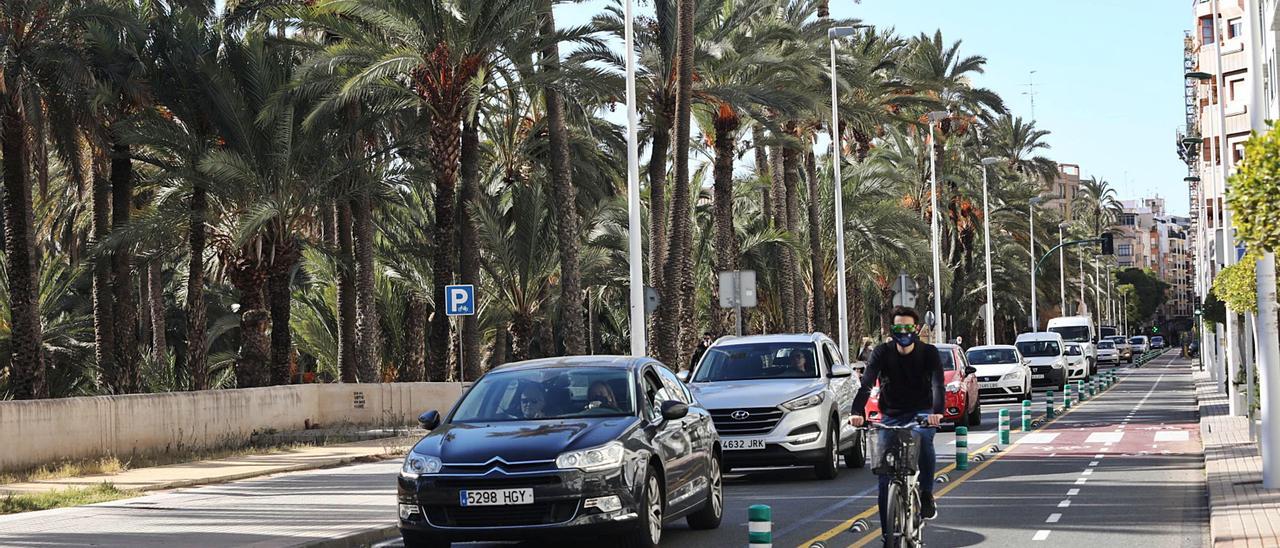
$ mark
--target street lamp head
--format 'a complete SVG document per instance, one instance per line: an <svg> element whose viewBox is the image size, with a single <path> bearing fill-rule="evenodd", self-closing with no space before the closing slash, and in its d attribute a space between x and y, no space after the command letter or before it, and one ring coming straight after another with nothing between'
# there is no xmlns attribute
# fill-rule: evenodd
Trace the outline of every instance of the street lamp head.
<svg viewBox="0 0 1280 548"><path fill-rule="evenodd" d="M1034 196L1029 199L1029 203L1032 205L1037 205L1043 202L1043 198L1039 196Z"/></svg>
<svg viewBox="0 0 1280 548"><path fill-rule="evenodd" d="M856 32L856 28L849 26L840 26L829 28L828 33L828 37L833 40L836 39L851 36Z"/></svg>
<svg viewBox="0 0 1280 548"><path fill-rule="evenodd" d="M1059 224L1059 228L1062 229L1066 229L1070 227L1070 223L1064 221Z"/></svg>
<svg viewBox="0 0 1280 548"><path fill-rule="evenodd" d="M1189 79L1194 79L1202 81L1207 80L1214 78L1214 75L1206 72L1197 71L1185 73L1185 77Z"/></svg>
<svg viewBox="0 0 1280 548"><path fill-rule="evenodd" d="M985 166L990 166L998 163L1000 160L999 158L991 157L981 158L981 163Z"/></svg>
<svg viewBox="0 0 1280 548"><path fill-rule="evenodd" d="M950 115L945 111L932 111L927 114L928 118L931 123L936 123L948 117Z"/></svg>

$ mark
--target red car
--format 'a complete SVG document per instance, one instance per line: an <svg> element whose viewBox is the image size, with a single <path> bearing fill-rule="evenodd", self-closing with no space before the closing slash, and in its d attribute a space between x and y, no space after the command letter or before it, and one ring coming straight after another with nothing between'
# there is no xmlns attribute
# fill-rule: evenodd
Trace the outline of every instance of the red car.
<svg viewBox="0 0 1280 548"><path fill-rule="evenodd" d="M949 344L938 344L938 349L946 383L944 421L955 425L976 426L981 424L981 407L977 382L976 369L968 365L966 354L958 346ZM878 397L880 388L878 381L873 388L865 408L866 415L869 420L877 422L881 420Z"/></svg>

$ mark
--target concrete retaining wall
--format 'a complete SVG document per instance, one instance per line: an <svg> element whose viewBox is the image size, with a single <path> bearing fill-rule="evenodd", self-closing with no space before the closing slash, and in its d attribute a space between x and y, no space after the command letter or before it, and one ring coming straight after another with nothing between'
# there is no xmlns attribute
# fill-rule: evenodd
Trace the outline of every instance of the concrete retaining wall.
<svg viewBox="0 0 1280 548"><path fill-rule="evenodd" d="M460 383L424 383L318 384L188 392L87 397L23 401L0 401L0 471L20 470L60 460L159 453L245 445L253 432L268 430L286 431L303 429L309 424L327 429L347 425L374 426L396 426L414 424L419 413L429 409L448 410L463 390Z"/></svg>

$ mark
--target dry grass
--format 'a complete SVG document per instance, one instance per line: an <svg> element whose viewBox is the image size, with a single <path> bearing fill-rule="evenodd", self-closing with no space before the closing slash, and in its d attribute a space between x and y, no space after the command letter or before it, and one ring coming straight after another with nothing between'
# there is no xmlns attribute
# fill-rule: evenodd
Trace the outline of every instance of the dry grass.
<svg viewBox="0 0 1280 548"><path fill-rule="evenodd" d="M198 461L292 452L307 445L297 444L284 444L262 447L245 446L245 447L210 450L178 452L130 457L124 460L114 456L46 464L38 468L10 473L0 474L0 486L5 484L119 473L127 470Z"/></svg>
<svg viewBox="0 0 1280 548"><path fill-rule="evenodd" d="M98 503L136 496L137 492L119 489L109 483L103 483L95 486L80 488L74 488L31 494L10 494L0 499L0 515Z"/></svg>

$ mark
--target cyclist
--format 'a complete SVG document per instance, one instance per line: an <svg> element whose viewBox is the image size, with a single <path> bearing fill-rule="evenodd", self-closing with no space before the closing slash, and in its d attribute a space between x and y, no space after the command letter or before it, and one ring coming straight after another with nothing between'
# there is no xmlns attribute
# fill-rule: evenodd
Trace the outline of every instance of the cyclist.
<svg viewBox="0 0 1280 548"><path fill-rule="evenodd" d="M904 426L912 423L918 415L927 415L928 426L938 426L941 420L945 401L944 378L938 351L934 345L919 341L918 332L919 315L913 308L898 307L893 311L892 342L884 342L876 347L865 369L861 386L853 403L852 415L848 421L854 426L862 426L865 422L865 406L872 387L879 381L880 385L879 399L883 425L891 426ZM936 454L933 444L935 430L931 428L920 429L922 447L919 453L919 486L921 498L921 515L926 519L936 519L937 510L933 495ZM880 476L879 481L879 508L881 525L887 523L885 514L889 476ZM887 439L888 432L880 432L882 441Z"/></svg>

